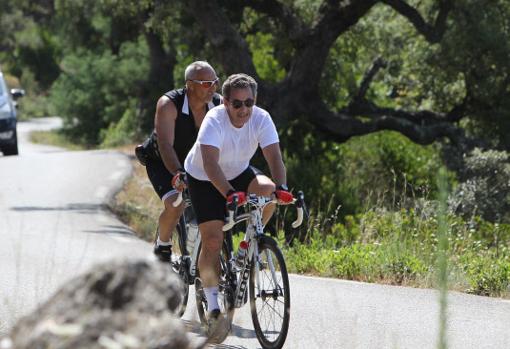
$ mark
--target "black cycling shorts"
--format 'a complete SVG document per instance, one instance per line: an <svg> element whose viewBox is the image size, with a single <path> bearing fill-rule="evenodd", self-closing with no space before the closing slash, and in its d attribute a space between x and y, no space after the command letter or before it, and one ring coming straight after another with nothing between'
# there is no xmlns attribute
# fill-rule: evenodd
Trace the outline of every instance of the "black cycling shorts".
<svg viewBox="0 0 510 349"><path fill-rule="evenodd" d="M193 207L196 214L198 224L214 220L219 220L224 221L226 214L226 200L223 196L214 186L210 181L205 181L197 180L189 174L187 174L189 192ZM235 190L246 192L250 183L258 174L262 174L259 170L251 166L250 166L235 178L229 181Z"/></svg>
<svg viewBox="0 0 510 349"><path fill-rule="evenodd" d="M172 183L173 174L168 171L162 160L158 159L148 159L146 163L146 168L149 179L159 197L164 201L167 197L178 192L172 187Z"/></svg>

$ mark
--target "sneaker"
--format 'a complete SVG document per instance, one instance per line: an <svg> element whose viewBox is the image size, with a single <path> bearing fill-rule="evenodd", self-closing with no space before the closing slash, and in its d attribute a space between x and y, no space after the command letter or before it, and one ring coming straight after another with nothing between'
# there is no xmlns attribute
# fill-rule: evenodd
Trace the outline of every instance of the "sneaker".
<svg viewBox="0 0 510 349"><path fill-rule="evenodd" d="M225 316L221 313L219 309L214 309L213 311L209 312L208 317L207 335L210 343L214 343L218 344L223 342L227 337L230 331L230 326Z"/></svg>
<svg viewBox="0 0 510 349"><path fill-rule="evenodd" d="M158 258L160 261L165 262L169 262L171 261L172 253L171 246L158 246L157 243L154 247L154 253Z"/></svg>

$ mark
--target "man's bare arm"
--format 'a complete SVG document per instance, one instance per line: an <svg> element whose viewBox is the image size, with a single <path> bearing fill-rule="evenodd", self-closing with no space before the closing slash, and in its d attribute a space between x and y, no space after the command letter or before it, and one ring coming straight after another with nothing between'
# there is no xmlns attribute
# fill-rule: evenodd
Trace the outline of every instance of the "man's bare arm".
<svg viewBox="0 0 510 349"><path fill-rule="evenodd" d="M175 124L177 116L177 110L174 103L166 96L162 96L158 101L156 110L155 121L155 128L158 138L158 145L159 151L166 168L172 173L176 173L182 166L179 161L173 146L175 138Z"/></svg>
<svg viewBox="0 0 510 349"><path fill-rule="evenodd" d="M277 187L278 186L286 183L286 169L284 165L279 145L279 143L274 143L269 145L262 149L262 152L267 162L270 169L271 175Z"/></svg>

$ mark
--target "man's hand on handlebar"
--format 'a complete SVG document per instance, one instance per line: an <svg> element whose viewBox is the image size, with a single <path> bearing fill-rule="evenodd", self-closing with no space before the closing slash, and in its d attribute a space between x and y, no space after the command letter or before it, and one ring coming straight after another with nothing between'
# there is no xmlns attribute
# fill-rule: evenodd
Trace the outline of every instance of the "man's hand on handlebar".
<svg viewBox="0 0 510 349"><path fill-rule="evenodd" d="M278 186L275 192L275 195L278 202L278 204L285 205L292 204L294 199L293 195L288 189L286 185L282 185Z"/></svg>
<svg viewBox="0 0 510 349"><path fill-rule="evenodd" d="M227 205L227 206L232 205L233 201L234 203L234 198L237 197L237 201L236 204L238 207L244 205L247 201L247 197L245 192L239 191L229 190L226 195Z"/></svg>
<svg viewBox="0 0 510 349"><path fill-rule="evenodd" d="M187 186L187 184L186 173L182 170L178 170L176 174L173 176L172 181L172 187L179 192L181 192L185 190Z"/></svg>

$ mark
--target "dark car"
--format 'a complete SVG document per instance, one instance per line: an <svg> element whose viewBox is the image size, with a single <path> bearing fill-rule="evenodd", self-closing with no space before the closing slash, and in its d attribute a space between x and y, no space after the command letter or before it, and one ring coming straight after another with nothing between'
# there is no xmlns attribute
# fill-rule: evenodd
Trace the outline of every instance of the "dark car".
<svg viewBox="0 0 510 349"><path fill-rule="evenodd" d="M20 89L14 89L9 91L5 82L2 72L0 72L0 151L5 155L18 155L17 135L16 126L17 122L16 115L16 106L15 101L24 95L24 91Z"/></svg>

